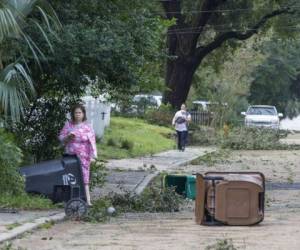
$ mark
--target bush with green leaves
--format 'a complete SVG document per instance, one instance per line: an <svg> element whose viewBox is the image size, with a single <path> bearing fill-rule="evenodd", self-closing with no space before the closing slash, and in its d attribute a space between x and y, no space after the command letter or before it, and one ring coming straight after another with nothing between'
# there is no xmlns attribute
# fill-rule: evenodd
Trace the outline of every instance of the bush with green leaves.
<svg viewBox="0 0 300 250"><path fill-rule="evenodd" d="M189 137L189 143L193 145L215 145L217 142L217 131L212 127L203 126L199 126L193 125L193 129L190 129L191 133Z"/></svg>
<svg viewBox="0 0 300 250"><path fill-rule="evenodd" d="M122 139L121 142L121 148L124 149L128 150L132 150L134 146L134 142L130 140L126 139Z"/></svg>
<svg viewBox="0 0 300 250"><path fill-rule="evenodd" d="M106 178L107 174L107 170L104 163L101 161L97 159L91 163L90 170L90 177L91 175L90 182L90 186L91 190L92 190L97 187L101 187L104 185Z"/></svg>
<svg viewBox="0 0 300 250"><path fill-rule="evenodd" d="M113 138L109 138L106 143L107 146L112 146L113 147L117 146L117 141Z"/></svg>
<svg viewBox="0 0 300 250"><path fill-rule="evenodd" d="M180 206L184 201L183 197L176 193L174 187L167 187L163 189L152 185L145 189L141 195L136 195L126 191L122 194L114 194L110 196L111 204L120 212L174 212L179 211Z"/></svg>
<svg viewBox="0 0 300 250"><path fill-rule="evenodd" d="M255 128L240 127L236 127L229 130L228 136L222 136L219 140L220 146L223 148L228 148L238 150L255 150L276 149L283 149L288 147L279 143L280 135L277 131L269 129Z"/></svg>
<svg viewBox="0 0 300 250"><path fill-rule="evenodd" d="M102 222L107 220L110 216L107 212L107 208L111 206L115 208L117 212L112 215L115 215L128 212L149 212L153 213L158 212L174 212L179 211L180 205L184 203L183 197L176 193L174 187L167 187L164 189L151 185L140 195L135 194L131 192L124 190L124 192L120 194L116 193L110 193L107 197L99 199L93 202L93 205L91 209L89 209L88 213L83 219L90 222Z"/></svg>
<svg viewBox="0 0 300 250"><path fill-rule="evenodd" d="M38 99L25 110L23 119L19 123L10 125L10 127L16 135L18 144L24 153L24 163L29 164L40 161L56 158L61 156L63 152L63 148L58 139L58 135L63 126L66 121L66 116L70 109L70 106L76 102L76 100L67 97L63 99L52 97Z"/></svg>
<svg viewBox="0 0 300 250"><path fill-rule="evenodd" d="M19 174L18 169L19 171L19 166L22 160L22 154L21 149L16 146L13 136L9 133L3 129L0 129L0 180L1 178L0 187L0 194L8 193L13 195L18 194L24 192L24 178Z"/></svg>
<svg viewBox="0 0 300 250"><path fill-rule="evenodd" d="M158 109L149 109L146 113L145 118L148 123L157 125L170 127L172 122L173 117L175 113L175 112L169 104L167 105L162 104Z"/></svg>
<svg viewBox="0 0 300 250"><path fill-rule="evenodd" d="M102 198L95 201L93 201L93 206L89 209L87 213L83 218L84 221L95 223L98 222L104 222L108 220L109 218L109 213L108 215L107 210L111 205L112 207L111 201L107 198Z"/></svg>

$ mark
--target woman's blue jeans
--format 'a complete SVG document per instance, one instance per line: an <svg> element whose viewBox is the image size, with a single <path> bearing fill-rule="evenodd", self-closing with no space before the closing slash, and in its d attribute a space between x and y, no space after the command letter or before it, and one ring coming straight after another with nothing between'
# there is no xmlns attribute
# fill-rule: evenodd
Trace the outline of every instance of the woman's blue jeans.
<svg viewBox="0 0 300 250"><path fill-rule="evenodd" d="M179 150L184 150L186 146L187 143L188 131L177 131L176 129L177 135L177 143L178 141L177 145Z"/></svg>

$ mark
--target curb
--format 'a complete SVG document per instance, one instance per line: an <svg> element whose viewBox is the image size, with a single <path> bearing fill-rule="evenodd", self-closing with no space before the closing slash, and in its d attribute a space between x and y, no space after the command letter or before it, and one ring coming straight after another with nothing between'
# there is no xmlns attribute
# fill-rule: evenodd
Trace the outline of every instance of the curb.
<svg viewBox="0 0 300 250"><path fill-rule="evenodd" d="M55 222L62 221L65 217L65 213L60 213L46 217L43 217L36 219L32 222L28 222L21 225L11 230L8 231L10 232L1 233L0 236L0 243L2 243L8 240L14 239L15 238L23 234L28 231L35 229L41 225L47 222L51 221Z"/></svg>
<svg viewBox="0 0 300 250"><path fill-rule="evenodd" d="M135 194L140 195L151 181L154 178L161 172L157 171L148 175L138 184L136 186L134 190Z"/></svg>

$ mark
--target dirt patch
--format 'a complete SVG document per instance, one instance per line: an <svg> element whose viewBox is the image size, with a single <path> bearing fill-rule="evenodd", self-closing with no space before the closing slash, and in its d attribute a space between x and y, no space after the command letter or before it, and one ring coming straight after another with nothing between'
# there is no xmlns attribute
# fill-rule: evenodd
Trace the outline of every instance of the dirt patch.
<svg viewBox="0 0 300 250"><path fill-rule="evenodd" d="M226 161L210 166L204 165L192 165L176 168L176 171L183 171L188 173L212 171L260 171L264 173L269 184L266 194L266 203L265 220L257 226L245 227L230 227L222 226L218 227L200 226L195 224L192 206L179 213L151 214L147 213L135 214L126 214L118 218L113 218L110 222L103 224L92 224L76 222L66 222L58 224L49 229L42 229L26 235L20 239L16 239L13 243L14 248L20 246L24 248L45 250L52 249L158 249L202 249L214 243L219 239L232 239L234 246L238 249L257 249L261 250L280 249L298 250L300 245L300 191L298 183L300 183L300 151L234 151Z"/></svg>

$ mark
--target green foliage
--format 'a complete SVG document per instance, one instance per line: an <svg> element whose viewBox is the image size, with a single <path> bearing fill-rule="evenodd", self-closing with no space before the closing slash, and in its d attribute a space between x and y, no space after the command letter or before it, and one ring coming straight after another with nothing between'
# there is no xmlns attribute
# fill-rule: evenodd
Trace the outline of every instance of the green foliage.
<svg viewBox="0 0 300 250"><path fill-rule="evenodd" d="M53 47L56 53L52 56L48 51L49 56L47 67L40 76L35 76L39 79L38 84L45 88L45 82L52 87L53 91L66 94L77 93L88 85L92 87L94 94L108 93L111 98L128 99L128 95L137 92L155 89L163 84L159 72L161 59L165 56L161 48L161 34L166 27L167 23L159 18L152 15L148 8L151 4L138 0L128 2L120 1L109 1L101 2L94 0L83 1L75 0L71 2L53 1L51 2L61 20L63 28L59 41L53 41Z"/></svg>
<svg viewBox="0 0 300 250"><path fill-rule="evenodd" d="M35 209L39 209L37 210L44 209L49 209L56 208L55 204L54 206L52 202L52 201L41 196L31 195L30 195L23 193L23 189L19 194L16 194L12 195L8 193L0 195L0 208L4 208L11 209L11 208L16 209L30 210Z"/></svg>
<svg viewBox="0 0 300 250"><path fill-rule="evenodd" d="M232 128L229 132L228 136L220 138L220 146L223 148L228 148L238 150L246 149L247 150L257 150L278 149L283 149L288 147L279 143L279 135L278 131L267 129L253 128L239 127L235 127L237 128Z"/></svg>
<svg viewBox="0 0 300 250"><path fill-rule="evenodd" d="M0 93L0 98L1 104L0 109L1 115L9 116L12 120L19 120L25 105L29 104L29 99L34 93L34 89L33 82L30 75L28 66L28 59L32 58L34 62L40 65L40 60L46 58L40 48L36 40L29 34L28 30L36 28L38 37L52 49L49 39L49 33L52 33L60 27L59 22L53 10L47 1L39 0L20 1L2 0L0 7ZM27 51L29 56L25 56Z"/></svg>
<svg viewBox="0 0 300 250"><path fill-rule="evenodd" d="M172 120L175 113L170 104L167 105L163 104L157 109L150 109L146 112L146 116L145 117L146 121L152 124L169 127L171 126Z"/></svg>
<svg viewBox="0 0 300 250"><path fill-rule="evenodd" d="M20 145L26 154L27 162L53 158L61 154L62 150L57 139L57 135L63 124L70 105L76 101L89 90L92 95L97 96L104 93L112 99L122 98L127 101L128 96L143 89L144 91L160 86L162 81L159 72L161 59L164 55L161 50L161 34L167 24L158 17L152 16L143 1L126 2L122 1L109 1L101 2L94 0L82 1L76 0L72 1L50 1L61 21L63 27L58 41L54 35L49 37L54 52L44 44L43 40L39 35L39 31L32 27L28 27L28 32L44 53L48 62L42 61L43 71L35 64L31 55L27 50L28 64L32 66L32 77L35 83L37 92L36 97L25 111L25 117L13 129L18 135Z"/></svg>
<svg viewBox="0 0 300 250"><path fill-rule="evenodd" d="M94 223L99 222L104 222L108 220L109 219L109 215L107 212L107 208L111 206L112 205L110 200L107 198L102 198L95 201L93 201L93 206L89 209L87 214L84 216L83 220L86 221Z"/></svg>
<svg viewBox="0 0 300 250"><path fill-rule="evenodd" d="M104 184L106 180L107 172L107 170L104 163L97 159L91 162L90 171L90 177L91 175L90 182L90 186L91 190L92 190L97 187L102 187Z"/></svg>
<svg viewBox="0 0 300 250"><path fill-rule="evenodd" d="M24 180L21 176L18 171L22 158L22 154L21 150L17 147L11 134L7 133L4 129L0 129L0 176L1 180L0 185L0 194L4 194L7 193L11 195L19 194L24 192Z"/></svg>
<svg viewBox="0 0 300 250"><path fill-rule="evenodd" d="M213 105L210 111L213 112L213 116L212 125L219 128L223 127L224 123L235 125L240 125L242 120L240 112L245 111L248 106L248 102L247 98L249 94L249 83L252 79L250 75L253 70L261 61L262 55L258 52L254 50L254 44L258 43L257 47L261 44L254 39L250 39L243 45L241 45L228 55L224 56L222 48L220 51L220 55L213 53L203 61L202 67L198 69L194 77L193 87L190 93L188 101L189 105L195 100L206 100L215 103L219 105ZM212 61L220 56L224 58L225 61L216 68L213 65Z"/></svg>
<svg viewBox="0 0 300 250"><path fill-rule="evenodd" d="M11 128L16 135L19 144L25 155L24 163L29 163L56 158L61 156L63 152L63 148L58 139L58 135L66 120L66 114L70 109L70 105L75 102L66 97L63 101L56 98L40 98L26 109L24 119L18 123L11 125Z"/></svg>
<svg viewBox="0 0 300 250"><path fill-rule="evenodd" d="M115 139L113 138L109 138L106 143L107 146L112 146L113 147L117 146L117 143Z"/></svg>
<svg viewBox="0 0 300 250"><path fill-rule="evenodd" d="M154 153L173 148L174 144L174 140L170 139L172 134L173 134L173 130L164 127L151 125L140 119L132 118L116 117L112 117L110 126L106 130L101 144L98 144L98 147L100 154L101 159L122 158L128 158L136 156L140 156ZM108 141L114 141L115 145L108 145Z"/></svg>
<svg viewBox="0 0 300 250"><path fill-rule="evenodd" d="M249 100L251 103L256 104L275 105L279 112L284 112L284 114L291 118L297 116L300 112L300 74L299 70L300 66L300 47L298 41L293 39L281 40L274 38L272 40L264 43L260 50L265 57L263 62L253 70L252 74L253 80L251 84Z"/></svg>
<svg viewBox="0 0 300 250"><path fill-rule="evenodd" d="M132 150L134 146L134 142L130 141L132 140L126 139L122 139L121 142L121 148L124 149L128 150Z"/></svg>
<svg viewBox="0 0 300 250"><path fill-rule="evenodd" d="M114 194L110 197L112 205L116 208L117 211L122 212L174 212L179 211L180 205L184 202L183 198L175 192L175 188L171 187L168 187L164 189L159 188L152 185L150 187L146 188L144 192L139 196L126 191L122 194Z"/></svg>
<svg viewBox="0 0 300 250"><path fill-rule="evenodd" d="M117 215L122 213L133 212L149 212L153 213L160 212L175 212L179 211L180 207L184 202L183 197L177 194L174 187L169 187L162 189L158 187L156 183L152 183L149 187L145 189L141 195L137 195L128 191L124 189L122 193L110 193L107 197L99 199L93 202L93 206L89 209L88 213L83 220L90 222L103 222L109 219L109 215L106 209L112 206L117 210L113 215Z"/></svg>
<svg viewBox="0 0 300 250"><path fill-rule="evenodd" d="M233 244L232 239L217 239L217 242L215 244L207 246L205 249L206 250L237 250L237 249Z"/></svg>
<svg viewBox="0 0 300 250"><path fill-rule="evenodd" d="M218 74L224 65L237 49L241 48L245 40L252 38L259 38L276 34L280 35L280 37L289 36L297 36L299 19L299 11L296 0L281 0L277 1L269 0L263 1L259 0L247 1L205 1L199 0L195 1L187 0L185 1L161 1L166 16L169 20L176 19L176 24L169 28L169 36L167 40L169 56L177 60L167 60L166 88L165 99L174 106L178 106L186 100L186 95L189 91L195 71L199 66L204 67L208 65ZM223 85L223 79L219 79ZM214 85L214 81L209 84ZM174 12L169 10L178 10ZM231 84L231 81L225 84Z"/></svg>
<svg viewBox="0 0 300 250"><path fill-rule="evenodd" d="M198 145L205 146L212 145L216 145L217 141L217 130L212 127L202 126L198 126L192 130L190 128L191 133L189 137L189 142L193 145Z"/></svg>

